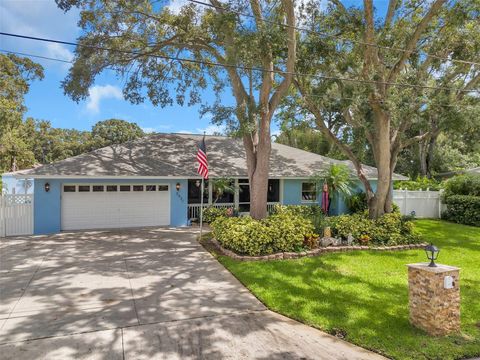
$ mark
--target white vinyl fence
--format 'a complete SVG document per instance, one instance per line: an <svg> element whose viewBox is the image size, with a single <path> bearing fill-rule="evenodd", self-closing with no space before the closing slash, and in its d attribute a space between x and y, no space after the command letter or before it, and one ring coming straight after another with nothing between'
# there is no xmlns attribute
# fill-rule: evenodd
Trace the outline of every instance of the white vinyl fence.
<svg viewBox="0 0 480 360"><path fill-rule="evenodd" d="M401 190L393 190L393 202L398 205L402 214L405 215L409 215L413 214L419 218L440 218L443 210L443 205L441 202L441 191L428 191L430 190L423 191Z"/></svg>
<svg viewBox="0 0 480 360"><path fill-rule="evenodd" d="M0 237L19 235L28 235L33 234L33 194L25 195L15 194L17 195L6 195L0 196Z"/></svg>

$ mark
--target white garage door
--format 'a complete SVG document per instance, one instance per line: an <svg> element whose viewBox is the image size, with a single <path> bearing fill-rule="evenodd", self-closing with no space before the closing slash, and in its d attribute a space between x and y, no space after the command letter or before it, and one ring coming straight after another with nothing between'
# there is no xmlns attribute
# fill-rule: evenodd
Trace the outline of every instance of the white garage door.
<svg viewBox="0 0 480 360"><path fill-rule="evenodd" d="M168 185L138 184L133 185L119 184L83 184L79 185L65 184L62 187L61 214L61 230L101 229L170 225L170 190Z"/></svg>

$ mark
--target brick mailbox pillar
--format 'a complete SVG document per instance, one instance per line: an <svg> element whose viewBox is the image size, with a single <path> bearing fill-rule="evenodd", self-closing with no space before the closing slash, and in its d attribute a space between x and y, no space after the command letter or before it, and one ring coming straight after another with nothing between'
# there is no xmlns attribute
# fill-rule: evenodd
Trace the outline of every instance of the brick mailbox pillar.
<svg viewBox="0 0 480 360"><path fill-rule="evenodd" d="M408 268L410 323L415 326L424 330L431 335L438 336L443 336L460 330L460 303L459 268L439 264L435 267L429 267L427 263L419 263L415 264L407 264Z"/></svg>

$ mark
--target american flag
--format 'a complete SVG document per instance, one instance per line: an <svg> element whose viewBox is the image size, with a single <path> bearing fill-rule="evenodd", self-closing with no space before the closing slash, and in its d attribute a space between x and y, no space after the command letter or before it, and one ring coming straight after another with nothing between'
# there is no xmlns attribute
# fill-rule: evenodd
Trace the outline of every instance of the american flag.
<svg viewBox="0 0 480 360"><path fill-rule="evenodd" d="M198 167L197 171L204 179L208 179L208 163L206 151L205 139L205 135L204 135L202 140L198 145L197 159L199 164Z"/></svg>

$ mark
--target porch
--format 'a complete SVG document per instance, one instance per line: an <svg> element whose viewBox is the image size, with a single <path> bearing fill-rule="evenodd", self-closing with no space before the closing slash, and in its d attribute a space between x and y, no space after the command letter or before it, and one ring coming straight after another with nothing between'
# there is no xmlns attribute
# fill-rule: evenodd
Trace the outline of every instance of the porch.
<svg viewBox="0 0 480 360"><path fill-rule="evenodd" d="M232 179L229 185L230 191L223 191L216 186L215 179L207 180L204 183L203 208L213 207L220 208L232 208L243 214L248 214L250 210L250 185L248 179L240 178ZM188 179L188 205L187 216L189 220L198 220L201 206L201 179ZM272 212L275 205L282 203L283 193L283 183L282 179L269 179L268 184L267 201L267 212Z"/></svg>

